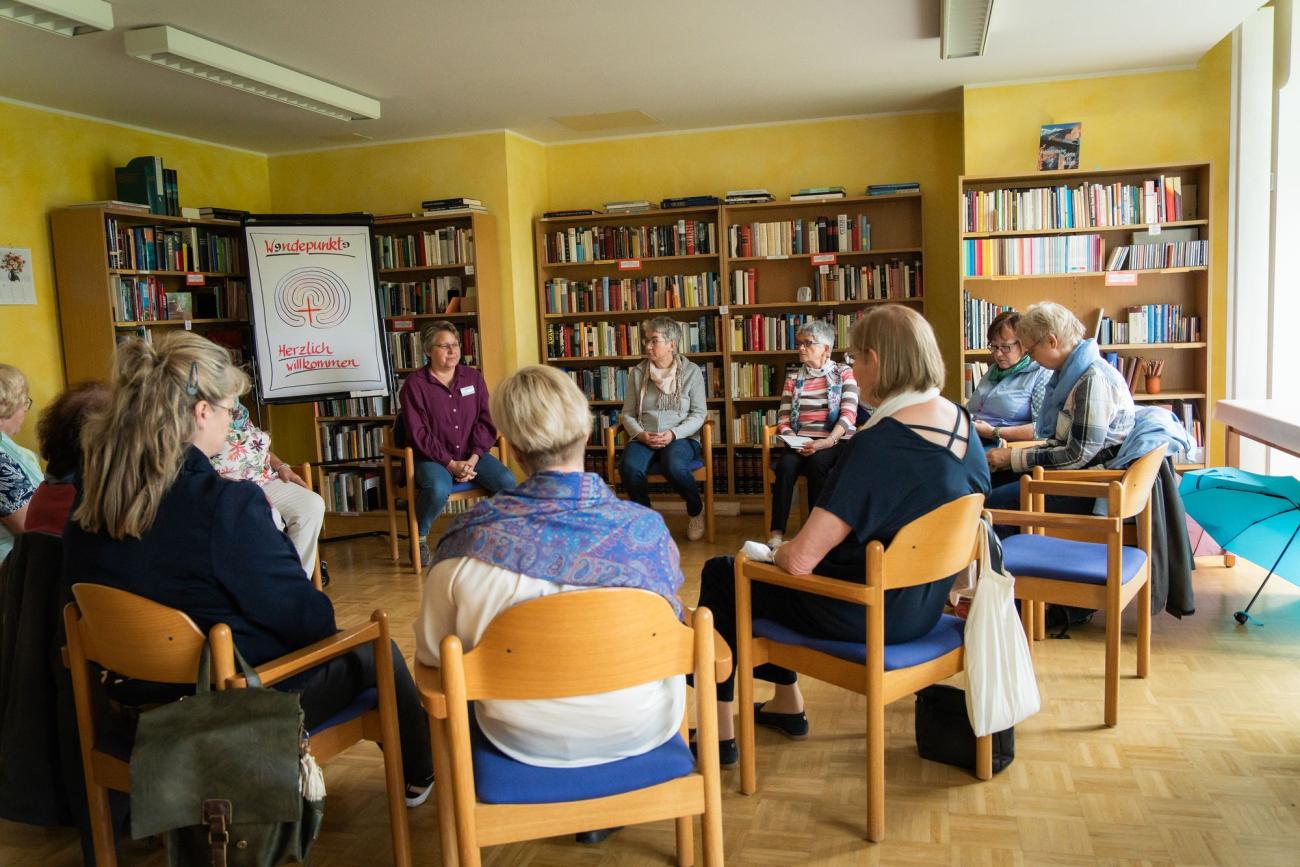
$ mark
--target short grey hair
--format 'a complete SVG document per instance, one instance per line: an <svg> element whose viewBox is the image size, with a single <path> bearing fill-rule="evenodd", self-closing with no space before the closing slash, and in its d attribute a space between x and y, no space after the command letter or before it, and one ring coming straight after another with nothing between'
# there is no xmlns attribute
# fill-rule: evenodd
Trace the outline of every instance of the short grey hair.
<svg viewBox="0 0 1300 867"><path fill-rule="evenodd" d="M665 316L658 316L644 321L641 326L643 336L647 337L657 334L677 346L680 352L681 340L681 328L677 321Z"/></svg>
<svg viewBox="0 0 1300 867"><path fill-rule="evenodd" d="M27 382L22 372L16 367L6 364L0 364L0 419L9 419L25 404L29 393Z"/></svg>
<svg viewBox="0 0 1300 867"><path fill-rule="evenodd" d="M422 351L429 356L439 334L449 332L453 334L459 343L460 337L459 330L452 322L445 320L437 320L423 327L421 334Z"/></svg>
<svg viewBox="0 0 1300 867"><path fill-rule="evenodd" d="M815 343L825 346L830 349L834 348L836 336L835 330L825 319L814 319L801 326L796 333L796 339L806 336Z"/></svg>
<svg viewBox="0 0 1300 867"><path fill-rule="evenodd" d="M1040 302L1029 307L1021 316L1015 327L1016 335L1023 345L1027 348L1045 339L1049 335L1055 335L1061 349L1070 350L1079 343L1085 332L1084 324L1067 308L1054 302Z"/></svg>

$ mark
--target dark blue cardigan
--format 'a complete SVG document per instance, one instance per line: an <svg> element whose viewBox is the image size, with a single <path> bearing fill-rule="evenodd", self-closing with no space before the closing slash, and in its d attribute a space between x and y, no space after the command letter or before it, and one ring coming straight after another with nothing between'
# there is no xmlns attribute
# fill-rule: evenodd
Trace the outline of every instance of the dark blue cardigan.
<svg viewBox="0 0 1300 867"><path fill-rule="evenodd" d="M63 574L66 585L87 581L117 587L187 613L205 633L218 622L230 626L237 648L252 665L258 665L333 634L337 630L331 601L308 581L293 544L274 524L266 497L258 484L222 479L199 449L190 446L177 479L164 496L152 527L139 539L113 540L106 532L88 533L70 518L64 534Z"/></svg>

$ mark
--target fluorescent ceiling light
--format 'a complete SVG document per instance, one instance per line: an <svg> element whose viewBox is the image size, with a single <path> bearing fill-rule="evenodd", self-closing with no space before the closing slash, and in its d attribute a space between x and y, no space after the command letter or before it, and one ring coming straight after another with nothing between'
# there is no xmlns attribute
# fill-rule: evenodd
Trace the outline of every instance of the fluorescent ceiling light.
<svg viewBox="0 0 1300 867"><path fill-rule="evenodd" d="M21 3L10 0L0 0L0 17L69 37L75 35L112 29L114 25L111 5L103 0L27 0Z"/></svg>
<svg viewBox="0 0 1300 867"><path fill-rule="evenodd" d="M125 35L125 51L132 56L201 78L342 120L377 119L382 115L379 101L167 25L128 31Z"/></svg>
<svg viewBox="0 0 1300 867"><path fill-rule="evenodd" d="M993 0L941 0L941 59L949 59L982 56L985 49Z"/></svg>

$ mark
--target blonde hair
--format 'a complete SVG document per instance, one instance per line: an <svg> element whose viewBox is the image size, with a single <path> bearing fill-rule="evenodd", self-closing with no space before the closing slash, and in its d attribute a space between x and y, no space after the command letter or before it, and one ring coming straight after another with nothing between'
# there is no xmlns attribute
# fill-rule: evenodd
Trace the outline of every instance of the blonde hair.
<svg viewBox="0 0 1300 867"><path fill-rule="evenodd" d="M1015 327L1017 336L1026 348L1044 340L1049 335L1055 335L1062 350L1072 349L1083 338L1085 331L1084 325L1068 308L1053 302L1040 302L1029 307L1021 316Z"/></svg>
<svg viewBox="0 0 1300 867"><path fill-rule="evenodd" d="M9 419L18 411L28 395L28 385L24 375L19 369L11 365L0 363L0 419Z"/></svg>
<svg viewBox="0 0 1300 867"><path fill-rule="evenodd" d="M248 391L249 377L232 362L226 349L196 334L176 330L151 344L137 338L118 345L115 352L111 402L105 411L90 415L82 430L83 466L82 501L72 517L88 532L106 531L111 538L142 537L154 523L160 502L179 474L186 450L196 431L192 408L201 400L211 403Z"/></svg>
<svg viewBox="0 0 1300 867"><path fill-rule="evenodd" d="M882 400L906 391L920 391L940 387L944 381L945 368L932 327L918 312L904 305L888 304L872 310L854 324L849 334L849 349L856 356L864 356L873 349L878 356L879 374L873 397Z"/></svg>
<svg viewBox="0 0 1300 867"><path fill-rule="evenodd" d="M504 380L491 396L490 413L520 461L530 473L547 469L567 459L585 443L591 431L592 418L586 398L575 383L564 373L552 367L534 365L524 367Z"/></svg>
<svg viewBox="0 0 1300 867"><path fill-rule="evenodd" d="M429 355L438 334L448 332L454 334L459 342L460 338L459 332L455 325L449 321L443 320L437 320L422 329L421 336L422 350L426 356Z"/></svg>

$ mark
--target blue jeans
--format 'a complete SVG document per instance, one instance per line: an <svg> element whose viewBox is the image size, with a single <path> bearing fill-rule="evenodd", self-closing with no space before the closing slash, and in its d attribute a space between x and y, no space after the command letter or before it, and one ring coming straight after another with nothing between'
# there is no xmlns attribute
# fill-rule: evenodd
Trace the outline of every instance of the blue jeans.
<svg viewBox="0 0 1300 867"><path fill-rule="evenodd" d="M631 500L647 507L651 506L647 478L648 472L655 472L665 476L669 484L685 501L688 515L692 517L699 515L703 509L701 496L690 465L701 458L702 450L699 441L692 438L675 439L667 446L661 449L653 449L639 442L630 442L621 455L620 476Z"/></svg>
<svg viewBox="0 0 1300 867"><path fill-rule="evenodd" d="M435 462L416 459L415 464L415 479L417 488L416 507L419 535L421 540L427 536L432 524L444 508L455 483L450 473L444 466ZM483 454L476 465L476 476L472 483L492 494L515 486L516 480L511 471L491 454Z"/></svg>

